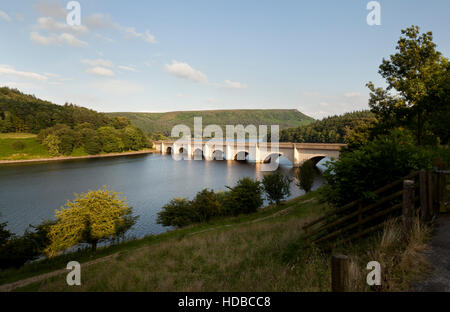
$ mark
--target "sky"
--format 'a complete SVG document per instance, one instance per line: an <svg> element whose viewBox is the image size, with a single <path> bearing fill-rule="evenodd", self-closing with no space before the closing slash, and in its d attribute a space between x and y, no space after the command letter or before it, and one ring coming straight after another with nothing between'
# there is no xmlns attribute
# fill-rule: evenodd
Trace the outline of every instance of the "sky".
<svg viewBox="0 0 450 312"><path fill-rule="evenodd" d="M66 8L70 1L50 0L0 0L0 86L16 87L23 92L60 104L68 102L104 112L159 112L189 110L232 109L297 109L317 119L332 115L368 108L368 91L365 84L371 80L378 86L384 86L377 69L382 60L394 52L401 29L414 25L420 26L422 31L432 31L439 50L446 56L450 56L450 0L421 1L417 0L380 0L380 25L368 25L367 16L372 10L367 9L368 0L277 1L257 0L138 0L130 1L108 0L79 0L81 24L72 26L67 23L67 15L75 10Z"/></svg>

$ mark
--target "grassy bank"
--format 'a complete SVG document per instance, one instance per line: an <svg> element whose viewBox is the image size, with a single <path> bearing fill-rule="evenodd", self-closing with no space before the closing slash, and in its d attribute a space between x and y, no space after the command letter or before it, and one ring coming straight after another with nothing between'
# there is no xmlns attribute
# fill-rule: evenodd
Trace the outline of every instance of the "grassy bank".
<svg viewBox="0 0 450 312"><path fill-rule="evenodd" d="M329 209L326 204L318 202L315 192L288 202L278 207L271 206L251 215L214 221L208 224L197 225L102 249L94 254L88 252L64 256L30 265L18 270L10 270L0 273L0 284L58 269L64 269L68 261L77 260L82 263L82 287L67 287L64 274L52 277L15 289L25 291L330 291L330 255L316 250L305 252L301 247L302 225ZM341 246L337 252L344 252L352 257L352 287L356 290L369 290L364 285L367 261L378 260L386 270L384 285L390 285L385 290L407 290L411 281L425 273L426 264L419 252L424 249L427 230L418 226L416 238L410 243L403 242L397 231L398 226L391 224L385 230L353 245ZM87 264L91 261L105 256L104 261Z"/></svg>
<svg viewBox="0 0 450 312"><path fill-rule="evenodd" d="M37 136L32 134L20 133L0 133L0 160L20 160L42 158L46 158L50 157L50 156L46 148L37 140ZM18 150L13 147L14 142L21 142L23 145L23 149Z"/></svg>
<svg viewBox="0 0 450 312"><path fill-rule="evenodd" d="M113 156L128 155L137 154L154 151L151 149L144 149L140 151L133 151L118 153L102 153L95 155L90 155L84 151L82 147L75 148L71 154L66 156L51 156L46 147L41 144L37 139L37 135L24 133L0 133L0 162L10 163L10 162L33 161L35 160L40 161L44 161L61 160L79 158L97 158ZM20 150L14 148L14 142L19 142L23 144Z"/></svg>

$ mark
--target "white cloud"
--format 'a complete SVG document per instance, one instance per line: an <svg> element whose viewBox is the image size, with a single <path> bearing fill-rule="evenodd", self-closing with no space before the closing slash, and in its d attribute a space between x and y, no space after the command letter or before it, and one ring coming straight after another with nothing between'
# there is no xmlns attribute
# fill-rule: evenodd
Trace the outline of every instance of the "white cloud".
<svg viewBox="0 0 450 312"><path fill-rule="evenodd" d="M203 73L191 67L189 64L181 62L176 62L178 61L174 60L173 59L172 64L166 64L165 67L168 72L177 77L180 78L191 80L198 83L208 83L208 79L206 75Z"/></svg>
<svg viewBox="0 0 450 312"><path fill-rule="evenodd" d="M136 72L137 72L136 68L132 66L127 66L121 65L119 66L118 67L118 68L125 71Z"/></svg>
<svg viewBox="0 0 450 312"><path fill-rule="evenodd" d="M57 37L62 42L75 47L80 47L87 46L87 43L83 41L80 40L71 34L67 33L64 33Z"/></svg>
<svg viewBox="0 0 450 312"><path fill-rule="evenodd" d="M87 27L83 25L77 26L71 26L66 23L59 22L50 17L40 17L37 21L37 26L39 29L56 32L68 32L81 33L85 33L89 32Z"/></svg>
<svg viewBox="0 0 450 312"><path fill-rule="evenodd" d="M135 38L139 38L149 43L154 44L156 43L156 39L155 38L148 30L144 33L140 33L136 31L134 27L127 27L123 28L123 30L125 32L126 38L126 39Z"/></svg>
<svg viewBox="0 0 450 312"><path fill-rule="evenodd" d="M359 92L347 92L349 93L345 93L344 96L349 98L354 97L360 97L364 95Z"/></svg>
<svg viewBox="0 0 450 312"><path fill-rule="evenodd" d="M101 81L94 84L95 88L100 90L105 93L109 94L122 95L134 94L145 91L145 89L142 85L134 83L121 80L113 79L106 79L108 80Z"/></svg>
<svg viewBox="0 0 450 312"><path fill-rule="evenodd" d="M108 60L104 59L84 59L80 61L85 65L95 67L97 66L104 67L112 68L114 66L112 62Z"/></svg>
<svg viewBox="0 0 450 312"><path fill-rule="evenodd" d="M0 10L0 19L2 19L9 22L12 20L10 16L6 13L5 12Z"/></svg>
<svg viewBox="0 0 450 312"><path fill-rule="evenodd" d="M243 84L239 82L234 82L229 80L225 80L226 87L230 88L243 89L249 88L247 84Z"/></svg>
<svg viewBox="0 0 450 312"><path fill-rule="evenodd" d="M89 16L83 20L83 24L90 28L95 29L109 28L113 28L120 29L120 25L119 24L112 21L109 15L104 14L100 13L96 13Z"/></svg>
<svg viewBox="0 0 450 312"><path fill-rule="evenodd" d="M156 43L156 40L154 36L147 30L143 35L143 40L149 43L154 44Z"/></svg>
<svg viewBox="0 0 450 312"><path fill-rule="evenodd" d="M110 77L114 76L114 72L110 69L98 66L96 67L90 68L86 70L86 72L91 74L99 76Z"/></svg>
<svg viewBox="0 0 450 312"><path fill-rule="evenodd" d="M44 75L48 77L57 78L61 77L57 74L45 72Z"/></svg>
<svg viewBox="0 0 450 312"><path fill-rule="evenodd" d="M48 36L45 36L41 35L37 32L31 32L30 35L30 39L34 42L38 44L47 46L52 45L59 45L66 44L75 47L83 47L88 45L87 43L81 40L80 40L73 35L68 33L63 33L59 35L52 34Z"/></svg>
<svg viewBox="0 0 450 312"><path fill-rule="evenodd" d="M95 36L96 38L104 40L110 43L114 42L114 40L110 38L109 38L97 33L96 35L95 33Z"/></svg>
<svg viewBox="0 0 450 312"><path fill-rule="evenodd" d="M31 79L41 81L47 81L48 79L46 76L39 74L31 72L28 72L16 70L12 67L8 65L1 65L0 63L0 75L5 75L18 77L23 78Z"/></svg>
<svg viewBox="0 0 450 312"><path fill-rule="evenodd" d="M63 7L58 3L54 1L44 0L42 0L37 3L35 7L36 11L40 13L42 16L58 18L65 18L67 14L67 12L64 7Z"/></svg>

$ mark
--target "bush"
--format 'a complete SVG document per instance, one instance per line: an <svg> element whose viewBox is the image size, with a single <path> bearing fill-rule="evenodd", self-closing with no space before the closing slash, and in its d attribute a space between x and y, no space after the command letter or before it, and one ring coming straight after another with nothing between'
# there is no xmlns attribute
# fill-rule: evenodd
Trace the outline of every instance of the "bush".
<svg viewBox="0 0 450 312"><path fill-rule="evenodd" d="M0 268L3 269L13 267L17 268L23 265L27 262L37 259L41 254L42 256L44 250L49 243L48 236L49 227L54 223L45 220L41 225L33 226L25 231L24 236L18 236L8 233L5 240L2 234L3 228L6 224L0 224Z"/></svg>
<svg viewBox="0 0 450 312"><path fill-rule="evenodd" d="M25 148L25 144L21 141L14 141L11 145L12 149L18 151L23 150Z"/></svg>
<svg viewBox="0 0 450 312"><path fill-rule="evenodd" d="M298 168L297 173L297 186L302 189L307 193L311 191L314 180L315 174L315 168L314 164L312 160L309 160L305 162Z"/></svg>
<svg viewBox="0 0 450 312"><path fill-rule="evenodd" d="M199 222L206 222L215 217L245 214L256 212L263 204L261 184L247 177L238 181L236 186L232 188L228 187L231 191L225 192L220 191L216 193L212 190L205 189L197 193L196 197L192 201L182 198L176 198L167 203L158 214L157 223L166 226L173 226L180 227Z"/></svg>
<svg viewBox="0 0 450 312"><path fill-rule="evenodd" d="M158 212L157 223L166 226L170 226L181 227L197 222L198 218L192 208L191 202L184 198L175 198L167 204L163 206L161 211Z"/></svg>
<svg viewBox="0 0 450 312"><path fill-rule="evenodd" d="M266 193L268 199L272 202L278 204L285 198L290 195L290 185L291 181L288 177L283 175L279 170L274 173L270 174L264 176L262 182L263 188Z"/></svg>
<svg viewBox="0 0 450 312"><path fill-rule="evenodd" d="M322 193L323 199L337 206L343 205L357 199L364 198L370 199L374 196L371 192L387 184L403 177L409 174L413 171L421 169L431 169L434 152L430 150L426 150L416 145L414 137L408 132L402 129L393 130L389 135L384 135L380 136L354 151L341 153L340 158L335 162L331 163L330 167L325 171L324 176L327 182L321 193Z"/></svg>
<svg viewBox="0 0 450 312"><path fill-rule="evenodd" d="M244 177L237 182L236 186L232 188L228 187L230 191L224 194L224 215L233 215L246 214L255 212L263 205L262 190L260 182L254 181L248 177Z"/></svg>
<svg viewBox="0 0 450 312"><path fill-rule="evenodd" d="M205 189L199 192L191 203L193 210L198 217L198 221L203 222L207 222L213 217L218 216L222 214L222 206L218 198L217 194L212 190Z"/></svg>

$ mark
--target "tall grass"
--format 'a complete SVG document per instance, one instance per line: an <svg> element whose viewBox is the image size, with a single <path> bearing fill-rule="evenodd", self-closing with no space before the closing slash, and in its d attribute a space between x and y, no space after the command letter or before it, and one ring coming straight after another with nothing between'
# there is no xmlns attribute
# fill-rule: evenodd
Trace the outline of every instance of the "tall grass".
<svg viewBox="0 0 450 312"><path fill-rule="evenodd" d="M39 283L20 289L39 291L273 291L331 291L330 253L316 248L305 250L302 246L303 225L325 211L327 207L316 200L313 194L302 200L298 200L285 204L282 210L278 210L273 214L250 220L219 225L213 225L200 231L178 236L136 249L125 249L103 262L82 267L82 287L67 287L64 276L50 278L44 283ZM333 252L343 252L351 257L350 278L352 291L407 291L411 282L426 273L428 268L427 263L422 253L426 248L426 242L430 234L429 228L416 221L410 240L403 239L399 220L394 220L387 223L384 230L360 241L337 248ZM367 263L374 260L380 262L382 269L382 286L375 288L366 285Z"/></svg>

